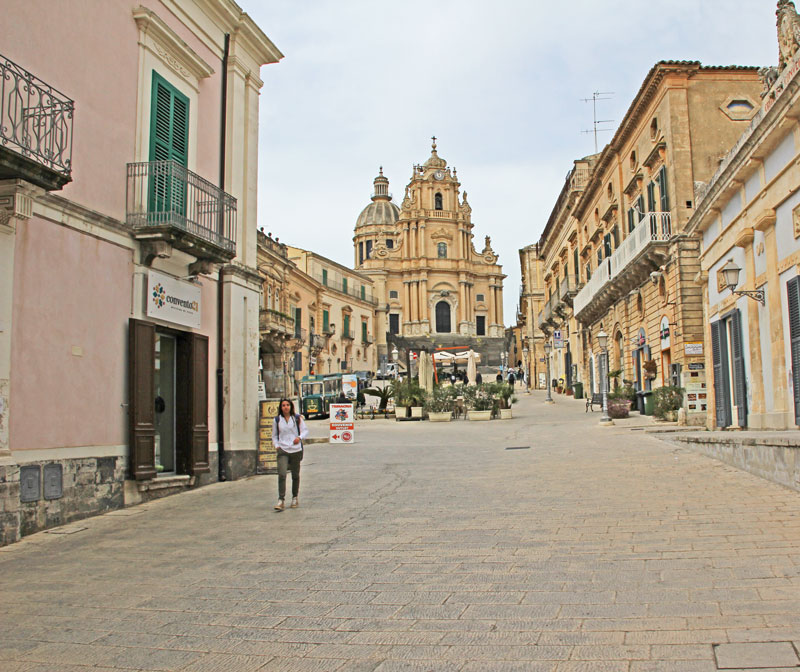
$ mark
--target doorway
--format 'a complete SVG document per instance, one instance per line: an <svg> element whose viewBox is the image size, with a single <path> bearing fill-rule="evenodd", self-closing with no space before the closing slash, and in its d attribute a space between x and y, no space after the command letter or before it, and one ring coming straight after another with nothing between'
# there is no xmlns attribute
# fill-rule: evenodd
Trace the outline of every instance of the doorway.
<svg viewBox="0 0 800 672"><path fill-rule="evenodd" d="M175 453L176 441L176 338L172 335L156 332L155 341L154 375L155 391L154 407L155 415L155 463L157 472L164 473L175 473L176 457Z"/></svg>

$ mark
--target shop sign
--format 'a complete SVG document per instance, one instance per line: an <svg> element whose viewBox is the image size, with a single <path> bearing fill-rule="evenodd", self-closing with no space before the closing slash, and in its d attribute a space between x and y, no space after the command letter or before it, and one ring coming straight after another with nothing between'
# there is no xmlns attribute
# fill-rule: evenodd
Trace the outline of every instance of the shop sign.
<svg viewBox="0 0 800 672"><path fill-rule="evenodd" d="M261 401L260 404L258 438L258 446L256 470L258 474L276 473L277 469L277 452L272 441L272 434L274 418L279 414L279 401Z"/></svg>
<svg viewBox="0 0 800 672"><path fill-rule="evenodd" d="M146 302L146 316L189 327L199 329L201 325L201 288L193 284L153 270L148 270L148 276Z"/></svg>
<svg viewBox="0 0 800 672"><path fill-rule="evenodd" d="M668 318L665 316L663 316L660 325L660 330L661 348L666 349L670 347L670 326Z"/></svg>
<svg viewBox="0 0 800 672"><path fill-rule="evenodd" d="M685 355L690 356L703 356L703 342L685 342Z"/></svg>
<svg viewBox="0 0 800 672"><path fill-rule="evenodd" d="M330 408L329 437L330 443L354 443L354 407L352 403L340 404L331 403Z"/></svg>
<svg viewBox="0 0 800 672"><path fill-rule="evenodd" d="M691 371L695 371L704 370L705 368L705 364L701 362L691 362L693 363L688 363L688 369Z"/></svg>
<svg viewBox="0 0 800 672"><path fill-rule="evenodd" d="M266 390L266 386L264 382L258 382L258 398L259 402L267 400Z"/></svg>
<svg viewBox="0 0 800 672"><path fill-rule="evenodd" d="M563 338L561 330L554 330L553 334L554 348L557 349L562 349L564 345L563 342Z"/></svg>

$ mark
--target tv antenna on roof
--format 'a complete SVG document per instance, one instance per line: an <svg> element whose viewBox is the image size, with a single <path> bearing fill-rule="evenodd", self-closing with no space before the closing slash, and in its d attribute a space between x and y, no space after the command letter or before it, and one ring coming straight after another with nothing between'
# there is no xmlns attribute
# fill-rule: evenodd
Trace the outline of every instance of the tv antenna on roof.
<svg viewBox="0 0 800 672"><path fill-rule="evenodd" d="M614 92L606 92L594 91L591 98L580 99L584 102L593 102L593 130L584 130L580 132L587 134L592 132L594 136L595 153L598 153L598 132L610 131L612 128L599 128L600 124L613 123L614 120L597 120L597 114L596 103L600 100L609 100L614 94Z"/></svg>

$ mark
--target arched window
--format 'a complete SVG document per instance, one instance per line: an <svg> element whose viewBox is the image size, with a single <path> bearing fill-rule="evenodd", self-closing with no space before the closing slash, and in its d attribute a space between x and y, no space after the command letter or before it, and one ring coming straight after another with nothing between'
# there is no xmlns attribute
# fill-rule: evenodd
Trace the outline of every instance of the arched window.
<svg viewBox="0 0 800 672"><path fill-rule="evenodd" d="M447 258L447 244L442 242L437 244L437 248L438 258Z"/></svg>
<svg viewBox="0 0 800 672"><path fill-rule="evenodd" d="M443 201L442 194L438 192L435 195L434 203L435 205L435 210L443 210Z"/></svg>
<svg viewBox="0 0 800 672"><path fill-rule="evenodd" d="M451 333L451 311L449 303L445 301L441 301L436 304L435 312L436 322L436 329L437 333Z"/></svg>
<svg viewBox="0 0 800 672"><path fill-rule="evenodd" d="M273 309L273 298L272 289L271 285L268 289L268 299L267 308L269 309Z"/></svg>
<svg viewBox="0 0 800 672"><path fill-rule="evenodd" d="M276 287L275 294L275 310L282 312L282 309L280 299L280 289Z"/></svg>

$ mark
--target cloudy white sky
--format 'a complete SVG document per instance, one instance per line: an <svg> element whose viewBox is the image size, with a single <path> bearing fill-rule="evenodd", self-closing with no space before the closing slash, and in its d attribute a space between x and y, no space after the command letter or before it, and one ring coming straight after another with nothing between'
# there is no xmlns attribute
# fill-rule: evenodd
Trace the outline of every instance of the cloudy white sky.
<svg viewBox="0 0 800 672"><path fill-rule="evenodd" d="M279 64L262 68L259 197L259 224L285 242L312 249L348 266L353 264L352 236L355 219L369 201L374 177L382 164L396 201L400 199L414 163L423 162L430 155L430 135L437 135L439 152L457 172L472 205L476 246L482 247L482 236L490 235L505 272L505 323L513 324L520 279L517 249L538 240L573 159L594 152L593 136L580 132L592 126L592 106L581 101L595 91L615 92L612 99L599 103L598 118L615 120L605 126L616 128L649 69L658 60L698 60L707 65L774 65L777 58L774 0L434 0L237 0L286 56ZM613 136L611 132L600 134L600 148Z"/></svg>

